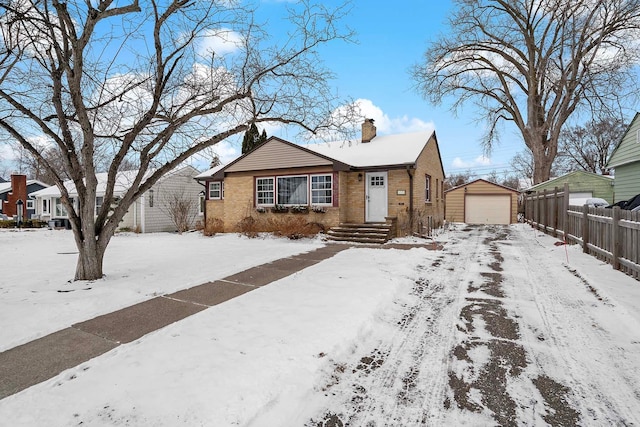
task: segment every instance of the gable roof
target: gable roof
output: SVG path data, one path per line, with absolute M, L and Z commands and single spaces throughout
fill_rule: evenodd
M 606 166 L 608 168 L 613 168 L 627 164 L 640 161 L 640 141 L 637 139 L 640 138 L 640 113 L 636 112 L 635 116 L 631 121 L 611 154 Z
M 4 182 L 0 182 L 0 194 L 7 193 L 5 192 L 10 192 L 12 188 L 11 183 L 10 181 L 6 181 Z M 44 187 L 50 187 L 50 185 L 37 180 L 27 180 L 26 185 L 28 186 L 34 184 L 38 184 Z
M 609 182 L 613 180 L 612 176 L 601 175 L 586 171 L 576 170 L 560 176 L 552 178 L 546 181 L 533 185 L 526 189 L 526 191 L 534 191 L 538 188 L 556 182 L 564 181 L 573 176 L 577 175 L 581 175 L 589 179 L 594 179 Z
M 428 131 L 391 135 L 377 136 L 367 143 L 363 143 L 359 140 L 349 140 L 303 145 L 295 144 L 277 137 L 272 136 L 266 141 L 225 166 L 213 168 L 196 176 L 197 180 L 214 179 L 223 179 L 225 172 L 233 172 L 318 166 L 333 166 L 334 170 L 345 170 L 365 168 L 398 167 L 414 164 L 432 137 L 437 142 L 435 131 Z
M 445 190 L 445 194 L 446 193 L 465 187 L 473 184 L 477 182 L 482 182 L 501 188 L 511 191 L 515 193 L 519 193 L 519 191 L 515 189 L 499 184 L 483 179 L 479 178 L 467 183 Z

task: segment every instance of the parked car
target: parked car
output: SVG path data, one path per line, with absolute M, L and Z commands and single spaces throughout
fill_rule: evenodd
M 585 204 L 591 207 L 605 207 L 609 205 L 609 204 L 605 199 L 599 198 L 588 198 L 584 204 Z
M 625 205 L 624 209 L 627 210 L 637 211 L 640 206 L 640 194 L 639 194 L 628 200 L 626 205 Z
M 624 210 L 639 211 L 640 209 L 640 194 L 639 194 L 626 201 L 620 201 L 608 206 L 605 207 L 607 208 L 612 208 L 617 206 Z

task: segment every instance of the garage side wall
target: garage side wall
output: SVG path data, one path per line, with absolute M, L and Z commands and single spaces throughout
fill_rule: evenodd
M 448 222 L 464 222 L 464 188 L 460 187 L 461 188 L 454 189 L 445 193 L 446 206 L 445 211 L 445 217 Z

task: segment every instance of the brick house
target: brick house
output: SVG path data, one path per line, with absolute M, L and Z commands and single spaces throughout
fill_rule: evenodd
M 444 173 L 435 132 L 423 132 L 382 136 L 377 136 L 373 120 L 367 119 L 362 125 L 362 139 L 358 141 L 344 141 L 329 143 L 299 145 L 274 137 L 227 165 L 216 167 L 195 177 L 205 185 L 205 227 L 216 227 L 226 232 L 236 231 L 239 223 L 246 217 L 252 217 L 259 222 L 273 216 L 304 214 L 307 221 L 321 224 L 326 229 L 346 223 L 355 224 L 393 223 L 400 233 L 408 233 L 416 229 L 418 223 L 428 217 L 434 224 L 441 224 L 444 218 L 444 194 L 443 187 Z
M 35 180 L 27 180 L 26 175 L 20 174 L 12 174 L 9 182 L 0 182 L 0 213 L 10 218 L 18 215 L 18 200 L 22 201 L 22 215 L 23 219 L 28 219 L 36 214 L 34 200 L 28 196 L 33 192 L 49 187 L 48 184 Z

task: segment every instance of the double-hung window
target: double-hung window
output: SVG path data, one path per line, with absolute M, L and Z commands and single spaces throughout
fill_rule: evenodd
M 332 204 L 332 175 L 311 175 L 311 203 L 315 205 L 328 205 Z
M 223 183 L 221 182 L 210 182 L 209 185 L 209 200 L 222 200 L 223 198 Z
M 308 178 L 307 174 L 302 176 L 295 176 L 277 177 L 277 205 L 308 205 Z
M 273 176 L 268 178 L 256 178 L 256 199 L 257 205 L 273 205 L 275 198 L 275 189 L 274 180 Z
M 430 175 L 426 175 L 425 178 L 425 202 L 431 202 L 431 177 Z
M 104 202 L 104 197 L 102 196 L 98 196 L 96 197 L 95 210 L 95 215 L 97 216 L 99 213 L 101 209 Z

